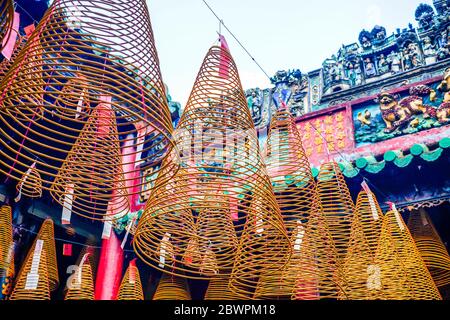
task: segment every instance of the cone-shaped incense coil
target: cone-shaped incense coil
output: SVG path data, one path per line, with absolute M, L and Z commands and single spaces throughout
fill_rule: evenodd
M 144 295 L 141 281 L 139 271 L 135 264 L 135 261 L 131 261 L 129 265 L 128 269 L 127 269 L 122 281 L 119 291 L 118 296 L 118 300 L 144 300 Z
M 246 221 L 252 220 L 264 224 L 264 231 L 259 239 L 267 241 L 266 245 L 273 249 L 265 251 L 265 257 L 270 261 L 286 262 L 289 253 L 287 237 L 280 213 L 259 151 L 258 140 L 240 81 L 236 66 L 228 50 L 218 47 L 212 47 L 207 54 L 201 67 L 182 117 L 178 125 L 175 138 L 181 157 L 181 168 L 175 178 L 167 183 L 158 183 L 148 202 L 134 239 L 134 244 L 137 254 L 147 263 L 154 265 L 155 258 L 160 270 L 171 272 L 193 278 L 208 278 L 212 276 L 205 273 L 201 262 L 205 253 L 211 256 L 207 260 L 208 264 L 218 263 L 219 273 L 229 273 L 233 266 L 232 262 L 236 253 L 236 238 L 240 237 Z M 176 252 L 182 257 L 186 257 L 185 248 L 199 248 L 192 251 L 193 257 L 181 258 L 175 256 L 175 266 L 170 259 L 161 259 L 160 254 L 154 254 L 162 240 L 169 237 L 178 241 Z M 168 228 L 162 229 L 157 222 L 168 219 L 186 221 L 185 226 L 179 223 L 173 223 Z M 192 216 L 198 218 L 196 235 L 192 233 L 190 223 Z M 256 232 L 256 224 L 247 226 L 250 232 Z M 200 262 L 195 263 L 195 256 L 200 257 Z
M 156 268 L 172 274 L 183 274 L 183 270 L 189 265 L 188 261 L 192 260 L 199 254 L 198 247 L 199 240 L 196 234 L 195 229 L 194 218 L 189 206 L 187 191 L 188 189 L 188 181 L 183 178 L 183 174 L 178 174 L 171 181 L 164 183 L 162 187 L 153 191 L 147 203 L 144 213 L 139 222 L 133 242 L 134 249 L 139 258 L 148 264 Z M 159 209 L 155 206 L 156 202 L 160 205 Z M 180 169 L 181 173 L 184 169 Z
M 438 233 L 430 217 L 426 211 L 422 209 L 419 211 L 412 211 L 408 223 L 408 227 L 415 241 L 417 248 L 430 272 L 435 282 L 438 287 L 444 286 L 450 284 L 450 257 L 447 250 Z
M 410 284 L 412 292 L 412 296 L 414 300 L 441 300 L 442 298 L 432 278 L 432 277 L 423 260 L 407 227 L 398 211 L 394 210 L 386 213 L 385 218 L 390 226 L 393 240 L 397 250 L 399 258 L 403 263 L 409 279 L 411 279 Z
M 412 299 L 413 295 L 411 288 L 411 281 L 415 281 L 408 276 L 403 261 L 398 253 L 398 249 L 392 236 L 391 227 L 388 218 L 384 217 L 379 242 L 376 252 L 374 263 L 369 266 L 366 273 L 367 277 L 367 286 L 371 299 L 384 300 L 407 300 Z
M 151 169 L 158 174 L 158 166 L 174 145 L 171 138 L 173 128 L 164 85 L 162 79 L 147 6 L 145 0 L 54 0 L 0 83 L 0 160 L 0 172 L 19 181 L 35 156 L 39 156 L 37 166 L 43 180 L 43 189 L 50 189 L 55 177 L 65 161 L 74 143 L 92 148 L 98 139 L 97 135 L 84 136 L 86 125 L 95 123 L 97 115 L 94 109 L 106 100 L 116 118 L 115 129 L 103 133 L 107 140 L 117 140 L 117 131 L 121 139 L 121 145 L 131 142 L 132 147 L 124 156 L 123 165 L 145 171 Z M 110 181 L 105 185 L 105 179 L 111 179 L 110 174 L 98 181 L 93 181 L 92 185 L 101 185 L 103 189 L 111 188 Z M 125 177 L 114 177 L 119 187 L 125 184 Z M 107 163 L 101 163 L 109 168 L 117 165 L 116 158 Z M 115 144 L 114 149 L 108 153 L 120 154 L 119 144 Z M 141 181 L 132 192 L 140 192 L 140 186 L 149 181 Z M 61 195 L 66 192 L 60 187 L 57 198 L 60 202 Z M 102 175 L 95 171 L 91 177 L 97 179 Z M 89 185 L 77 186 L 86 192 Z M 90 202 L 83 210 L 93 210 Z M 81 177 L 75 184 L 83 182 Z M 85 141 L 80 142 L 80 134 Z M 97 150 L 100 158 L 101 150 Z M 82 173 L 89 169 L 83 168 Z
M 374 257 L 377 249 L 383 220 L 383 214 L 381 210 L 375 195 L 372 192 L 368 193 L 365 191 L 361 191 L 358 196 L 355 210 L 355 214 L 358 218 L 363 230 L 364 236 L 368 246 L 369 246 L 372 257 Z
M 114 219 L 120 218 L 128 212 L 129 204 L 123 176 L 123 169 L 121 164 L 120 144 L 117 129 L 115 116 L 111 108 L 104 104 L 99 104 L 94 110 L 86 125 L 70 151 L 52 185 L 51 192 L 53 197 L 62 205 L 71 208 L 72 213 L 95 220 Z M 116 209 L 111 211 L 105 210 L 109 202 L 113 202 Z M 67 202 L 69 194 L 73 195 L 73 201 Z
M 59 278 L 56 253 L 54 231 L 54 225 L 53 220 L 49 218 L 44 221 L 28 254 L 27 261 L 33 253 L 36 245 L 39 240 L 42 240 L 46 255 L 46 272 L 48 275 L 49 287 L 51 291 L 56 290 L 59 284 Z M 24 271 L 21 269 L 20 272 L 20 277 Z
M 239 300 L 239 297 L 235 294 L 229 289 L 229 275 L 220 275 L 210 280 L 205 295 L 204 300 L 216 300 L 214 301 L 223 300 Z
M 341 267 L 333 240 L 318 200 L 315 199 L 309 220 L 306 226 L 299 223 L 293 241 L 294 253 L 285 272 L 285 278 L 289 279 L 294 277 L 295 281 L 292 290 L 292 300 L 306 300 L 337 299 L 342 286 L 343 278 L 341 271 Z
M 6 74 L 9 69 L 12 65 L 17 56 L 21 50 L 22 50 L 26 43 L 27 37 L 18 35 L 18 37 L 16 43 L 14 47 L 13 53 L 11 57 L 11 59 L 3 59 L 0 63 L 0 83 Z
M 33 166 L 26 172 L 16 186 L 16 190 L 20 195 L 25 196 L 32 198 L 40 198 L 42 195 L 42 180 L 39 171 Z
M 311 210 L 316 186 L 311 170 L 309 162 L 303 147 L 301 137 L 290 112 L 283 108 L 278 110 L 272 120 L 267 141 L 265 162 L 266 161 L 267 169 L 273 185 L 277 201 L 280 207 L 281 211 L 286 227 L 289 232 L 296 230 L 298 220 L 306 222 Z
M 356 300 L 366 300 L 371 299 L 370 294 L 374 294 L 367 287 L 368 271 L 373 263 L 373 256 L 364 234 L 363 227 L 358 215 L 355 214 L 353 218 L 350 240 L 342 271 L 345 281 L 343 282 L 341 294 L 341 299 Z
M 3 0 L 0 4 L 0 51 L 3 50 L 3 44 L 6 43 L 11 35 L 10 30 L 13 24 L 14 14 L 14 4 L 13 0 Z
M 87 258 L 91 267 L 94 280 L 96 278 L 97 268 L 98 267 L 99 251 L 96 247 L 98 244 L 94 236 L 89 236 L 81 250 L 78 256 L 76 263 L 76 265 L 80 265 L 81 262 L 84 256 L 88 253 Z
M 188 284 L 185 278 L 177 277 L 179 276 L 170 275 L 163 273 L 155 293 L 152 300 L 191 300 L 191 296 L 189 290 Z
M 88 259 L 83 264 L 78 267 L 72 279 L 71 283 L 68 284 L 68 289 L 64 300 L 94 300 L 94 284 L 91 266 Z
M 0 209 L 0 269 L 7 270 L 9 267 L 13 254 L 12 250 L 13 244 L 12 219 L 12 212 L 10 206 L 1 206 Z
M 49 278 L 47 271 L 46 250 L 45 246 L 40 241 L 38 248 L 36 246 L 36 242 L 30 250 L 19 275 L 12 294 L 9 300 L 50 300 Z
M 350 237 L 351 221 L 354 211 L 354 205 L 349 191 L 342 173 L 337 163 L 333 162 L 322 165 L 318 178 L 318 194 L 329 229 L 333 237 L 338 254 L 340 259 L 344 259 L 349 241 Z

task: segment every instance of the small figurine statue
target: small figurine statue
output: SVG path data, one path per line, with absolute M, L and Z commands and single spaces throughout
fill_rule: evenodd
M 365 61 L 365 73 L 367 77 L 371 77 L 376 76 L 377 72 L 374 64 L 370 58 L 366 58 Z
M 436 46 L 432 43 L 431 38 L 428 36 L 424 38 L 423 43 L 423 49 L 425 61 L 425 64 L 428 65 L 432 64 L 436 62 L 437 54 Z
M 392 74 L 396 74 L 402 71 L 401 60 L 399 54 L 394 51 L 392 51 L 388 56 L 388 61 L 390 64 L 390 70 Z
M 379 57 L 378 62 L 378 66 L 379 74 L 382 75 L 387 73 L 388 71 L 389 73 L 389 64 L 384 54 L 381 54 Z

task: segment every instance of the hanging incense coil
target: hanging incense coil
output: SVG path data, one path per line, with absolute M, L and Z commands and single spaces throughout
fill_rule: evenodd
M 266 214 L 266 204 L 260 198 L 256 198 L 251 205 L 253 214 L 249 216 L 243 233 L 240 238 L 240 242 L 230 280 L 230 289 L 242 299 L 249 299 L 254 298 L 255 291 L 258 286 L 258 279 L 268 274 L 278 273 L 282 271 L 291 258 L 292 249 L 289 238 L 283 239 L 281 234 L 273 233 L 271 231 L 272 226 L 269 219 L 274 219 Z M 277 252 L 280 253 L 279 251 L 289 255 L 287 260 L 282 261 L 277 259 Z
M 398 253 L 398 257 L 402 262 L 409 279 L 411 279 L 410 283 L 413 300 L 443 300 L 434 282 L 432 277 L 423 260 L 410 233 L 399 212 L 395 210 L 386 213 L 385 218 L 390 226 L 392 237 Z
M 94 220 L 110 220 L 122 218 L 129 210 L 129 205 L 126 187 L 124 181 L 120 150 L 120 145 L 115 116 L 111 108 L 104 104 L 100 104 L 94 109 L 88 122 L 73 146 L 57 175 L 52 185 L 51 192 L 53 198 L 63 205 L 68 194 L 68 185 L 76 197 L 70 205 L 72 213 Z M 115 209 L 110 211 L 104 209 L 113 201 Z
M 18 277 L 12 294 L 9 300 L 50 300 L 49 277 L 48 278 L 47 268 L 46 249 L 43 245 L 40 255 L 35 252 L 35 245 L 30 250 Z M 39 255 L 41 258 L 36 259 Z
M 384 217 L 380 237 L 373 264 L 369 265 L 366 272 L 363 274 L 367 275 L 367 287 L 371 299 L 378 300 L 409 300 L 413 298 L 411 283 L 414 279 L 410 278 L 407 273 L 403 262 L 398 252 L 398 248 L 392 236 L 391 224 L 389 222 L 388 218 Z
M 64 300 L 94 300 L 94 284 L 91 266 L 87 259 L 83 264 L 78 267 L 72 279 L 71 283 L 68 284 L 68 289 Z
M 373 256 L 365 236 L 363 227 L 359 215 L 355 214 L 353 218 L 350 240 L 348 247 L 346 256 L 343 263 L 343 267 L 342 272 L 345 280 L 342 290 L 340 299 L 357 300 L 368 300 L 372 298 L 370 295 L 374 293 L 368 288 L 368 271 L 373 263 L 374 254 Z
M 436 286 L 441 287 L 450 284 L 450 256 L 431 219 L 427 212 L 424 209 L 412 211 L 408 222 L 408 227 L 415 242 L 420 254 L 432 276 Z
M 223 300 L 239 300 L 239 297 L 230 290 L 228 285 L 230 277 L 229 275 L 220 275 L 210 280 L 205 294 L 204 300 L 210 300 L 214 301 Z
M 80 265 L 81 262 L 84 256 L 88 253 L 87 258 L 91 267 L 92 272 L 94 280 L 96 278 L 99 256 L 99 254 L 98 243 L 95 237 L 95 236 L 90 235 L 85 242 L 85 244 L 82 248 L 78 256 L 76 263 L 76 265 Z
M 12 255 L 13 240 L 12 219 L 12 211 L 10 206 L 1 206 L 0 209 L 0 269 L 4 270 L 8 269 L 11 261 Z
M 3 50 L 3 44 L 7 42 L 10 35 L 10 31 L 12 27 L 13 23 L 14 15 L 14 4 L 13 0 L 2 0 L 1 4 L 0 5 L 0 51 Z
M 141 281 L 139 271 L 135 264 L 135 260 L 131 261 L 122 281 L 119 291 L 118 296 L 118 300 L 144 300 L 144 295 Z
M 162 271 L 190 278 L 208 279 L 218 274 L 230 273 L 237 250 L 237 240 L 241 235 L 247 221 L 258 219 L 264 226 L 263 235 L 259 241 L 272 249 L 256 252 L 263 255 L 269 263 L 278 264 L 286 263 L 289 255 L 289 243 L 278 207 L 259 150 L 257 135 L 240 82 L 237 68 L 228 50 L 214 46 L 207 53 L 195 82 L 192 92 L 176 130 L 175 137 L 180 157 L 180 169 L 171 181 L 157 181 L 138 226 L 133 243 L 137 255 L 148 264 Z M 174 249 L 174 257 L 168 257 L 167 250 L 164 258 L 159 251 L 160 244 L 164 239 L 169 240 Z M 248 232 L 255 232 L 256 225 L 247 224 Z M 172 164 L 169 158 L 166 168 Z
M 191 300 L 191 296 L 189 290 L 188 284 L 185 278 L 177 277 L 179 276 L 170 275 L 163 273 L 155 293 L 152 300 Z
M 126 182 L 124 176 L 111 174 L 117 169 L 118 163 L 144 171 L 152 169 L 156 176 L 163 178 L 159 168 L 162 160 L 174 146 L 171 137 L 173 129 L 165 88 L 162 79 L 147 6 L 145 0 L 55 0 L 51 5 L 0 83 L 1 102 L 0 107 L 0 173 L 19 181 L 34 159 L 38 157 L 37 168 L 42 178 L 43 190 L 50 190 L 60 205 L 65 206 L 64 199 L 72 183 L 66 184 L 72 174 L 73 185 L 74 212 L 86 216 L 89 210 L 94 211 L 90 217 L 99 219 L 102 212 L 108 210 L 103 202 L 112 199 L 112 190 L 123 190 Z M 100 158 L 104 150 L 108 156 L 115 155 L 108 161 L 103 159 L 91 176 L 91 183 L 87 183 L 84 176 L 78 177 L 80 173 L 87 173 L 93 166 L 78 162 L 76 156 L 70 153 L 80 146 L 92 149 L 102 133 L 106 136 L 104 140 L 115 142 L 108 145 L 112 150 L 96 149 Z M 100 116 L 113 127 L 100 133 L 85 135 L 98 120 L 98 107 L 105 104 L 112 114 Z M 143 185 L 150 182 L 143 179 L 133 183 L 130 193 L 137 194 Z M 129 143 L 133 146 L 128 153 L 121 154 L 120 146 Z M 101 199 L 99 203 L 84 200 L 89 191 L 94 199 Z
M 337 163 L 334 162 L 330 163 L 322 164 L 317 180 L 318 195 L 323 209 L 323 212 L 328 224 L 331 235 L 332 234 L 339 257 L 342 261 L 345 257 L 345 256 L 350 237 L 351 221 L 354 211 L 354 205 L 348 188 L 343 175 Z
M 42 180 L 39 171 L 33 165 L 23 176 L 19 182 L 16 186 L 16 189 L 19 194 L 30 198 L 40 198 L 42 195 Z
M 0 83 L 6 74 L 9 69 L 12 65 L 20 51 L 23 49 L 26 43 L 27 37 L 19 35 L 18 35 L 16 43 L 14 47 L 13 53 L 11 57 L 11 59 L 3 59 L 0 63 Z
M 272 119 L 268 135 L 265 156 L 265 160 L 275 193 L 288 232 L 297 229 L 297 221 L 307 222 L 315 196 L 316 186 L 311 170 L 309 161 L 302 144 L 302 140 L 294 119 L 286 108 L 280 108 L 275 114 Z
M 34 249 L 38 240 L 42 240 L 46 254 L 46 272 L 48 276 L 49 286 L 50 290 L 53 291 L 57 289 L 59 284 L 59 278 L 56 252 L 55 243 L 54 228 L 54 224 L 52 219 L 48 218 L 43 223 L 28 254 L 26 261 L 30 258 L 34 251 Z M 19 277 L 25 271 L 21 269 Z
M 364 237 L 369 247 L 372 258 L 374 257 L 377 249 L 383 220 L 383 214 L 377 200 L 376 196 L 371 192 L 369 193 L 363 190 L 359 194 L 357 200 L 355 211 L 355 216 L 357 216 L 362 227 Z
M 290 289 L 292 293 L 291 300 L 308 300 L 337 299 L 341 293 L 344 280 L 342 269 L 334 243 L 321 207 L 316 195 L 313 204 L 313 208 L 307 224 L 298 223 L 297 229 L 293 236 L 292 241 L 294 249 L 292 257 L 285 272 L 285 278 L 295 278 L 294 286 Z

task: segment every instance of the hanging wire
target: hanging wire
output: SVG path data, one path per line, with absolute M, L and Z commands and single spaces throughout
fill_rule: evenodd
M 206 0 L 202 0 L 203 2 L 218 20 L 220 25 L 224 27 L 241 47 L 259 68 L 266 76 L 270 80 L 272 79 L 264 69 L 256 60 L 246 48 L 224 23 L 223 21 L 207 2 Z M 390 198 L 365 176 L 361 172 L 359 169 L 358 173 L 363 179 L 365 181 L 375 189 L 376 191 L 387 199 Z M 310 122 L 311 127 L 319 134 L 323 141 L 326 147 L 327 151 L 328 157 L 330 157 L 330 152 L 328 142 L 321 131 L 320 131 Z M 351 165 L 354 165 L 338 150 L 335 151 L 341 158 L 345 162 Z
M 247 54 L 254 62 L 265 75 L 270 79 L 270 77 L 268 74 L 256 60 L 246 48 L 231 31 L 225 24 L 223 21 L 216 13 L 206 1 L 207 0 L 202 0 L 204 3 L 208 8 L 214 15 L 219 21 L 220 25 L 224 27 L 235 40 Z
M 17 9 L 17 7 L 18 7 L 30 17 L 33 21 L 33 23 L 38 24 L 38 21 L 24 8 L 17 2 L 14 2 Z

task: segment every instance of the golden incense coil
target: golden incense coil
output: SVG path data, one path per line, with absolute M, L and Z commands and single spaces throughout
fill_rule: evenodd
M 144 295 L 141 281 L 139 271 L 135 264 L 135 261 L 131 261 L 127 269 L 122 281 L 119 291 L 118 296 L 118 300 L 144 300 Z
M 107 210 L 105 201 L 114 199 L 113 191 L 121 192 L 128 181 L 121 175 L 114 174 L 118 165 L 137 170 L 151 170 L 163 180 L 158 168 L 163 158 L 169 153 L 174 144 L 171 138 L 173 127 L 165 89 L 162 79 L 146 2 L 141 0 L 55 0 L 51 5 L 0 83 L 0 172 L 15 180 L 19 181 L 34 160 L 38 158 L 36 167 L 42 178 L 44 190 L 51 190 L 55 199 L 62 205 L 71 188 L 69 181 L 73 182 L 73 211 L 85 216 L 91 210 L 94 218 L 100 219 L 101 212 Z M 108 147 L 114 150 L 96 149 L 100 165 L 93 167 L 91 162 L 88 167 L 84 160 L 95 157 L 93 148 L 98 141 L 109 141 Z M 105 126 L 94 134 L 91 127 L 101 119 L 105 122 Z M 138 193 L 143 185 L 151 182 L 143 180 L 135 183 L 132 193 Z M 85 174 L 95 168 L 90 181 L 86 181 Z M 98 105 L 110 110 L 99 115 Z M 113 157 L 107 161 L 102 156 L 103 151 Z M 78 154 L 82 159 L 77 158 L 72 151 L 87 152 Z M 90 199 L 102 199 L 97 204 Z M 84 198 L 90 191 L 89 201 Z M 126 145 L 128 151 L 120 150 Z M 107 128 L 106 123 L 115 128 Z
M 363 230 L 364 237 L 369 247 L 372 258 L 374 257 L 377 249 L 383 221 L 383 212 L 382 212 L 375 195 L 371 191 L 370 194 L 365 191 L 361 191 L 358 196 L 355 210 L 355 214 L 358 218 Z
M 50 291 L 53 291 L 57 289 L 59 284 L 59 278 L 56 253 L 54 231 L 54 224 L 52 219 L 48 218 L 43 223 L 28 254 L 26 261 L 30 258 L 34 251 L 37 241 L 42 240 L 44 247 L 46 255 L 46 274 L 48 275 L 48 279 Z M 24 271 L 21 268 L 19 275 L 20 277 Z
M 47 273 L 46 248 L 42 243 L 39 246 L 42 250 L 36 250 L 36 242 L 30 250 L 20 272 L 12 294 L 9 300 L 50 300 L 49 278 Z
M 300 289 L 298 264 L 302 264 L 305 268 L 314 269 L 311 265 L 314 261 L 300 261 L 300 259 L 311 259 L 313 252 L 322 252 L 321 248 L 326 248 L 327 254 L 335 253 L 334 245 L 325 222 L 316 225 L 312 224 L 310 233 L 307 237 L 309 242 L 304 242 L 306 230 L 309 224 L 308 219 L 313 215 L 322 215 L 321 210 L 317 203 L 316 184 L 312 174 L 309 162 L 303 147 L 301 137 L 291 114 L 284 108 L 280 108 L 273 117 L 268 136 L 266 151 L 266 162 L 268 170 L 279 206 L 294 249 L 294 253 L 290 261 L 282 272 L 268 273 L 260 277 L 254 298 L 261 299 L 290 299 L 294 288 L 305 291 L 310 290 L 314 291 L 314 298 L 319 298 L 318 287 L 312 288 L 307 284 L 314 283 L 313 277 L 325 279 L 327 272 L 332 271 L 329 276 L 333 278 L 334 268 L 328 269 L 324 265 L 330 263 L 334 266 L 336 262 L 331 259 L 324 260 L 321 269 L 325 272 L 318 272 L 306 276 L 304 288 Z M 336 287 L 332 285 L 332 291 L 326 289 L 321 293 L 327 296 L 336 294 Z M 317 222 L 320 217 L 314 217 L 312 221 Z M 319 236 L 319 238 L 309 239 L 313 235 Z M 300 248 L 307 251 L 300 252 Z M 318 229 L 319 234 L 313 229 Z
M 163 273 L 155 293 L 152 300 L 191 300 L 191 297 L 186 279 L 176 276 Z
M 294 285 L 291 291 L 292 295 L 291 300 L 306 300 L 337 299 L 342 290 L 343 276 L 340 263 L 334 243 L 321 207 L 316 195 L 312 210 L 307 224 L 298 224 L 296 234 L 293 240 L 294 253 L 286 271 L 287 277 L 295 277 Z
M 228 285 L 230 277 L 229 275 L 222 275 L 215 277 L 210 280 L 205 294 L 204 300 L 211 300 L 215 301 L 222 300 L 239 300 L 239 297 L 230 290 Z
M 85 260 L 77 269 L 72 279 L 72 282 L 68 284 L 68 289 L 64 300 L 94 300 L 94 283 L 91 266 L 90 265 L 89 260 Z
M 398 249 L 399 258 L 401 259 L 405 267 L 406 272 L 410 281 L 412 295 L 412 299 L 417 300 L 440 300 L 442 299 L 429 271 L 426 266 L 407 227 L 398 211 L 394 210 L 386 214 L 385 218 L 390 225 L 393 240 Z
M 114 112 L 105 105 L 101 104 L 94 109 L 90 118 L 69 152 L 52 185 L 51 192 L 54 199 L 64 205 L 65 199 L 71 191 L 76 197 L 71 205 L 71 212 L 93 220 L 109 220 L 121 218 L 129 212 L 129 203 L 123 173 L 120 150 L 120 144 Z M 109 211 L 105 209 L 110 201 L 114 201 L 115 210 Z
M 310 164 L 303 147 L 302 140 L 294 119 L 286 108 L 280 108 L 275 114 L 272 119 L 268 135 L 265 153 L 265 160 L 270 178 L 274 187 L 276 199 L 280 207 L 283 218 L 288 232 L 295 231 L 297 227 L 297 221 L 307 222 L 315 196 L 316 188 L 316 184 L 312 174 Z
M 13 254 L 12 250 L 13 246 L 13 240 L 12 217 L 12 211 L 10 206 L 0 206 L 0 269 L 5 270 L 9 268 Z
M 420 254 L 431 274 L 435 283 L 439 287 L 450 284 L 450 257 L 447 250 L 438 233 L 428 213 L 424 209 L 412 211 L 408 222 L 408 227 L 413 237 Z
M 391 224 L 388 218 L 384 217 L 378 246 L 373 264 L 369 265 L 365 273 L 367 276 L 367 286 L 371 300 L 409 300 L 413 298 L 411 283 L 414 279 L 410 278 L 407 273 L 406 269 L 401 257 L 398 252 L 398 248 L 392 236 Z
M 13 0 L 2 0 L 0 4 L 0 51 L 3 50 L 3 43 L 7 43 L 5 42 L 8 41 L 10 34 L 10 29 L 12 28 L 14 16 L 14 4 Z
M 394 210 L 386 213 L 385 218 L 390 226 L 392 237 L 397 250 L 399 259 L 402 261 L 410 283 L 412 295 L 412 299 L 417 300 L 442 300 L 442 298 L 432 278 L 432 277 L 423 260 L 407 227 L 398 211 Z
M 9 69 L 11 67 L 19 52 L 22 50 L 26 43 L 27 37 L 19 35 L 18 35 L 16 43 L 14 47 L 13 53 L 11 57 L 11 59 L 3 59 L 0 63 L 0 83 Z
M 228 49 L 214 46 L 208 52 L 200 69 L 191 94 L 175 133 L 179 153 L 168 158 L 166 166 L 175 166 L 174 160 L 180 161 L 181 168 L 170 182 L 157 180 L 138 226 L 133 243 L 137 255 L 148 264 L 162 271 L 190 278 L 210 278 L 218 274 L 230 273 L 237 250 L 237 240 L 241 235 L 246 224 L 249 232 L 254 233 L 259 229 L 264 228 L 255 240 L 272 249 L 250 253 L 255 255 L 262 254 L 270 264 L 285 264 L 289 255 L 289 243 L 282 220 L 264 164 L 260 155 L 257 134 L 248 108 L 235 63 Z M 259 245 L 244 242 L 247 258 L 252 247 Z M 166 249 L 160 251 L 162 241 Z M 174 255 L 169 255 L 169 249 L 173 251 Z
M 372 254 L 364 233 L 363 227 L 359 217 L 356 213 L 353 218 L 350 240 L 348 247 L 346 256 L 344 260 L 342 272 L 345 280 L 343 285 L 340 299 L 353 300 L 367 300 L 371 299 L 370 294 L 374 294 L 368 287 L 368 271 L 373 263 L 374 256 Z
M 350 237 L 351 221 L 354 211 L 354 205 L 343 175 L 337 163 L 335 162 L 322 164 L 317 181 L 318 179 L 318 193 L 322 208 L 331 234 L 332 234 L 338 254 L 339 259 L 344 260 Z
M 32 165 L 27 171 L 16 186 L 17 192 L 22 196 L 26 196 L 30 198 L 40 198 L 42 195 L 42 180 L 38 170 Z

